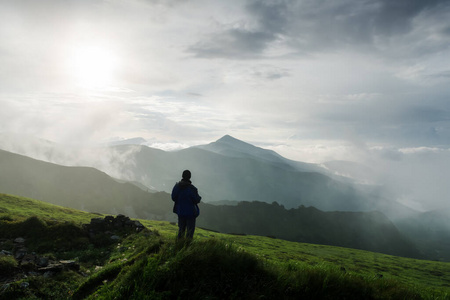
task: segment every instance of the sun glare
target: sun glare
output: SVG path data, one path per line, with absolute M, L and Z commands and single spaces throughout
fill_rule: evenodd
M 69 59 L 69 63 L 70 73 L 78 85 L 89 88 L 103 88 L 111 84 L 112 82 L 117 65 L 117 59 L 113 52 L 108 49 L 109 48 L 93 45 L 86 45 L 84 46 L 80 46 L 74 47 Z

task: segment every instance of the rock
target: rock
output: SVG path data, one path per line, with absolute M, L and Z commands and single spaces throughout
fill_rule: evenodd
M 13 254 L 9 251 L 3 250 L 0 252 L 0 256 L 1 255 L 11 256 Z
M 49 263 L 49 258 L 45 257 L 38 257 L 36 261 L 36 264 L 40 267 L 47 267 Z
M 114 221 L 114 217 L 112 216 L 106 216 L 104 219 L 104 221 L 110 224 L 111 223 Z
M 19 237 L 15 239 L 14 242 L 17 243 L 21 244 L 25 243 L 25 239 L 21 237 Z
M 135 227 L 137 232 L 139 232 L 143 230 L 144 228 L 145 230 L 145 226 L 141 223 L 138 221 L 134 221 L 134 227 Z
M 25 289 L 29 287 L 29 283 L 27 282 L 22 282 L 20 285 L 20 287 Z
M 18 250 L 17 250 L 15 254 L 15 258 L 16 260 L 20 260 L 27 254 L 27 250 L 23 248 L 22 248 Z
M 89 238 L 95 238 L 96 233 L 95 232 L 93 229 L 89 229 Z
M 36 256 L 32 254 L 25 254 L 21 260 L 21 261 L 20 265 L 24 268 L 26 268 L 31 269 L 35 267 L 35 264 Z
M 76 270 L 76 271 L 80 269 L 80 265 L 73 260 L 61 260 L 60 263 L 61 264 L 63 265 L 63 269 L 65 269 Z
M 91 221 L 91 225 L 97 224 L 101 224 L 105 221 L 101 218 L 92 218 Z
M 63 270 L 63 264 L 59 263 L 54 263 L 56 264 L 50 264 L 46 267 L 44 267 L 38 268 L 38 271 L 43 272 L 59 272 Z
M 116 241 L 121 239 L 120 238 L 120 237 L 116 235 L 112 235 L 114 236 L 111 236 L 111 239 Z
M 83 227 L 90 239 L 94 239 L 98 237 L 98 235 L 103 235 L 110 236 L 114 240 L 118 240 L 117 236 L 118 236 L 117 232 L 119 229 L 122 233 L 123 229 L 124 229 L 130 232 L 139 232 L 145 229 L 145 226 L 138 221 L 134 221 L 124 215 L 120 214 L 115 217 L 111 216 L 106 216 L 104 219 L 100 218 L 92 218 L 90 224 L 84 224 Z

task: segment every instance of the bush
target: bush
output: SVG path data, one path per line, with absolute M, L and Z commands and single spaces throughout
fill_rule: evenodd
M 4 255 L 0 256 L 0 274 L 7 274 L 13 271 L 17 266 L 18 265 L 16 260 L 11 256 L 2 256 Z

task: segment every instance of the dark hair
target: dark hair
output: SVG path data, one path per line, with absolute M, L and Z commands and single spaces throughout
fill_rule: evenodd
M 182 174 L 182 178 L 188 180 L 191 178 L 191 172 L 188 170 L 184 170 Z

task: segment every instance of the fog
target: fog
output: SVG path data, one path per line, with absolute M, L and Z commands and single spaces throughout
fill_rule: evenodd
M 444 211 L 449 209 L 449 190 L 448 183 L 450 179 L 450 150 L 434 148 L 406 148 L 400 149 L 366 148 L 350 149 L 356 160 L 352 163 L 348 160 L 336 160 L 322 164 L 325 172 L 346 178 L 364 186 L 374 186 L 381 196 L 398 202 L 420 212 L 435 210 L 440 210 Z M 17 135 L 1 134 L 0 149 L 20 154 L 45 161 L 67 166 L 88 166 L 96 168 L 115 178 L 130 181 L 137 181 L 146 185 L 149 189 L 153 189 L 151 178 L 144 174 L 133 174 L 129 168 L 136 165 L 135 156 L 140 150 L 139 145 L 129 145 L 125 151 L 116 149 L 105 144 L 91 145 L 64 145 L 30 137 L 15 139 Z M 165 178 L 170 174 L 177 174 L 179 166 L 167 165 L 167 174 L 161 174 L 161 178 Z M 174 175 L 173 182 L 178 181 L 178 177 Z M 145 140 L 137 139 L 136 141 L 142 142 Z M 170 192 L 170 186 L 165 191 Z M 126 144 L 126 140 L 121 142 Z M 188 167 L 189 162 L 185 162 Z M 196 166 L 191 166 L 194 170 Z

